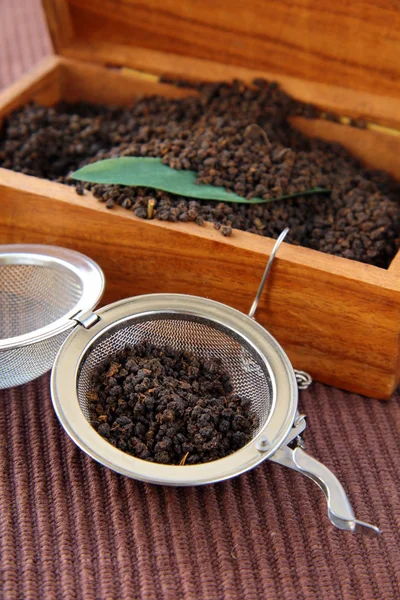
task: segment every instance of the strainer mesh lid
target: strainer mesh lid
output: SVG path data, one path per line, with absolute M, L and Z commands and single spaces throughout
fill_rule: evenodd
M 0 350 L 4 351 L 37 342 L 71 328 L 76 324 L 71 318 L 78 313 L 92 310 L 102 296 L 104 285 L 104 277 L 100 267 L 89 258 L 75 251 L 55 246 L 15 244 L 17 245 L 0 245 Z
M 19 245 L 0 245 L 0 389 L 20 385 L 36 378 L 50 369 L 61 346 L 70 332 L 76 325 L 75 316 L 93 309 L 101 297 L 104 287 L 104 277 L 100 267 L 89 258 L 75 251 L 63 248 L 43 245 Z
M 0 267 L 0 339 L 6 339 L 24 335 L 42 328 L 59 319 L 69 312 L 78 302 L 82 294 L 82 281 L 73 271 L 50 266 L 31 264 L 7 264 Z

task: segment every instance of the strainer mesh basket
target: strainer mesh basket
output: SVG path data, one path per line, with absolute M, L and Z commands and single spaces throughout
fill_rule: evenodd
M 77 304 L 82 292 L 80 279 L 72 272 L 39 265 L 16 264 L 0 266 L 0 341 L 32 333 L 52 323 L 65 315 Z M 58 350 L 69 333 L 67 330 L 49 338 L 27 345 L 9 349 L 0 350 L 0 387 L 10 387 L 20 385 L 37 377 L 51 368 Z
M 217 357 L 222 361 L 222 365 L 230 375 L 233 388 L 235 393 L 250 400 L 252 409 L 258 414 L 259 422 L 257 429 L 253 433 L 253 438 L 264 425 L 270 413 L 273 395 L 271 379 L 266 366 L 253 348 L 227 328 L 206 319 L 185 315 L 153 316 L 151 318 L 137 317 L 116 324 L 110 328 L 98 339 L 94 340 L 82 361 L 78 377 L 77 388 L 80 407 L 87 420 L 89 420 L 87 394 L 91 385 L 91 375 L 94 368 L 112 354 L 128 346 L 133 346 L 144 341 L 151 343 L 158 347 L 169 346 L 178 351 L 191 351 L 199 358 Z

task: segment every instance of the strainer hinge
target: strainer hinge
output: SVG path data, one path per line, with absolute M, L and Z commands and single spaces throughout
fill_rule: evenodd
M 81 325 L 86 329 L 89 329 L 99 321 L 100 321 L 100 316 L 95 313 L 91 311 L 80 311 L 71 318 Z

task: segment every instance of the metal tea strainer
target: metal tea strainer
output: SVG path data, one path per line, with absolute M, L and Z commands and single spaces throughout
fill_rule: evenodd
M 247 471 L 266 459 L 282 464 L 306 475 L 319 485 L 326 496 L 330 521 L 338 528 L 373 535 L 380 533 L 378 528 L 356 519 L 344 490 L 337 478 L 324 466 L 304 452 L 300 435 L 305 428 L 305 417 L 297 412 L 298 387 L 305 387 L 309 378 L 305 373 L 295 371 L 283 350 L 273 337 L 253 319 L 257 304 L 277 250 L 286 235 L 286 229 L 278 239 L 272 252 L 254 303 L 248 316 L 221 303 L 195 296 L 175 294 L 150 294 L 122 300 L 93 312 L 89 311 L 73 315 L 75 327 L 65 340 L 55 360 L 51 380 L 51 390 L 54 408 L 64 429 L 80 448 L 100 463 L 121 474 L 143 481 L 156 484 L 183 486 L 213 483 L 231 478 Z M 252 408 L 258 414 L 259 423 L 247 445 L 229 456 L 204 464 L 175 466 L 152 463 L 129 455 L 111 445 L 90 426 L 87 397 L 92 369 L 112 353 L 145 340 L 157 345 L 168 345 L 177 350 L 188 350 L 203 358 L 218 356 L 230 374 L 235 393 L 250 399 Z
M 56 355 L 65 339 L 76 324 L 75 316 L 92 309 L 98 304 L 104 289 L 104 276 L 99 266 L 87 257 L 77 252 L 57 247 L 38 245 L 1 245 L 0 250 L 0 389 L 16 386 L 27 382 L 47 372 L 53 365 Z

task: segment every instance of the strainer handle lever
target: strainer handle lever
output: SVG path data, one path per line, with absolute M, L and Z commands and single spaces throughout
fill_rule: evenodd
M 326 498 L 328 506 L 328 515 L 333 525 L 340 529 L 353 532 L 362 533 L 371 537 L 379 535 L 380 531 L 376 526 L 365 523 L 356 519 L 345 490 L 334 474 L 324 465 L 309 455 L 299 447 L 293 449 L 287 446 L 281 446 L 270 458 L 270 460 L 291 468 L 305 475 L 314 481 L 322 490 Z
M 289 231 L 289 228 L 285 228 L 281 233 L 277 239 L 275 243 L 268 261 L 258 289 L 257 293 L 250 310 L 248 314 L 249 318 L 253 318 L 255 313 L 262 293 L 267 279 L 273 264 L 275 257 L 280 246 Z

